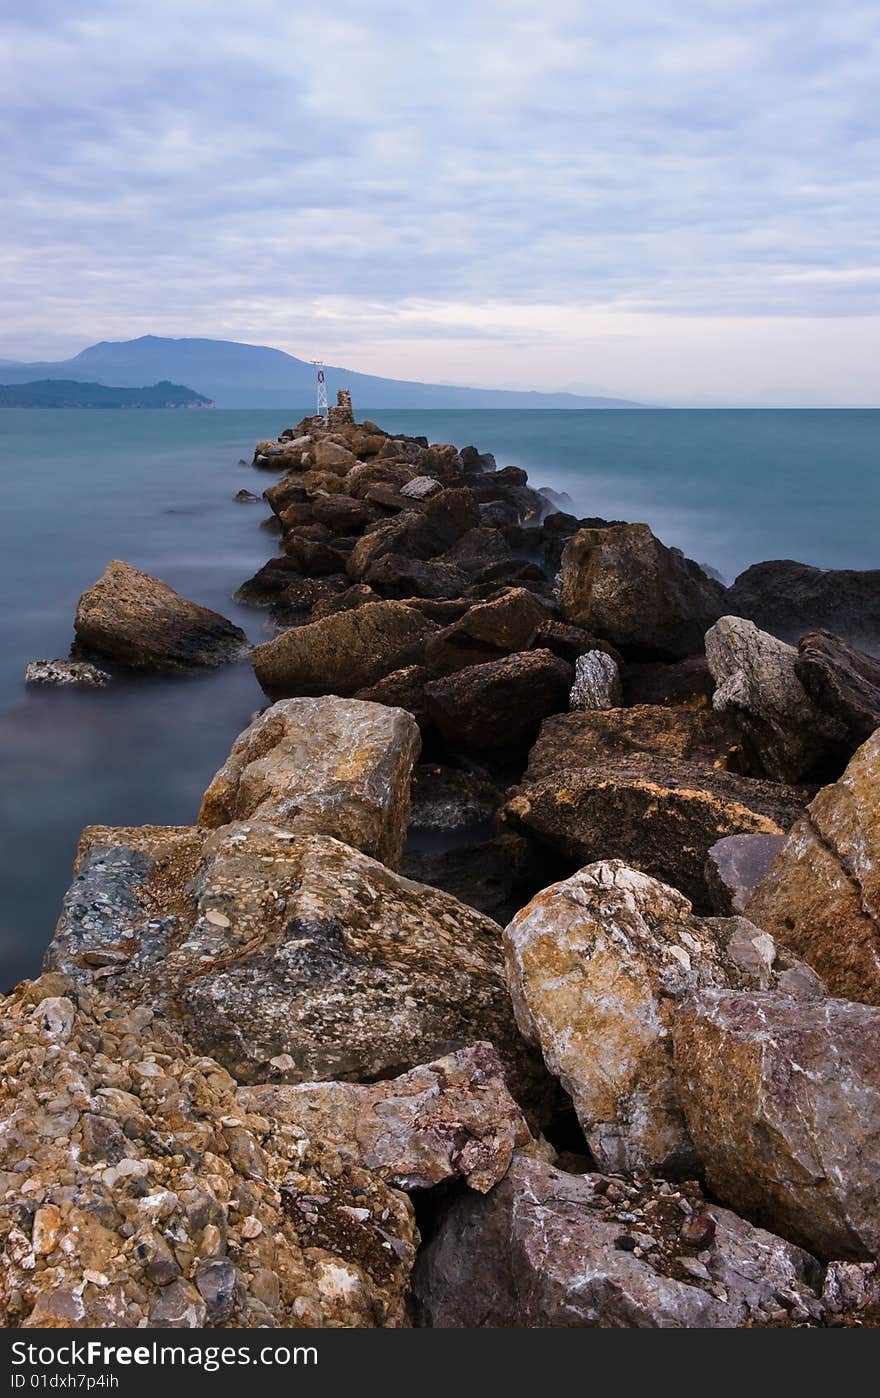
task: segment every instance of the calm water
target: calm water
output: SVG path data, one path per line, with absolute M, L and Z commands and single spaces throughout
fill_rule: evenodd
M 102 692 L 25 691 L 21 676 L 28 660 L 66 655 L 77 598 L 115 556 L 162 577 L 185 595 L 225 613 L 257 640 L 267 635 L 264 613 L 235 606 L 230 595 L 272 553 L 275 537 L 258 527 L 266 509 L 232 502 L 242 485 L 258 493 L 272 478 L 239 464 L 259 438 L 274 436 L 306 410 L 205 412 L 0 411 L 0 566 L 3 584 L 0 635 L 0 987 L 36 970 L 67 885 L 78 832 L 87 823 L 191 822 L 206 784 L 262 698 L 247 664 L 196 679 L 134 681 Z M 494 451 L 500 463 L 524 465 L 534 482 L 570 492 L 580 513 L 650 522 L 664 541 L 717 568 L 728 578 L 760 558 L 794 557 L 823 566 L 880 567 L 880 413 L 867 411 L 789 412 L 466 412 L 384 411 L 376 415 L 385 427 Z

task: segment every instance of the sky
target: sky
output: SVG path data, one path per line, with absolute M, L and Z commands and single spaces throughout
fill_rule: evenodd
M 0 359 L 61 359 L 95 341 L 151 334 L 242 339 L 371 373 L 437 382 L 606 393 L 673 405 L 880 405 L 880 102 L 880 8 L 870 0 L 618 0 L 615 4 L 560 0 L 324 0 L 0 0 Z

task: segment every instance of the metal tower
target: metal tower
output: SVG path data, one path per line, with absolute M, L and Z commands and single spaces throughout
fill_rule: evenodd
M 329 424 L 329 411 L 326 388 L 324 368 L 322 361 L 313 361 L 317 371 L 317 416 L 323 417 L 325 424 Z

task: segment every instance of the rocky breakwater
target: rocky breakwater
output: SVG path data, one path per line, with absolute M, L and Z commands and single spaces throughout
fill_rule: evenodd
M 255 466 L 284 473 L 265 490 L 284 550 L 240 590 L 280 628 L 252 657 L 270 704 L 237 739 L 189 827 L 87 828 L 43 975 L 4 1001 L 0 1225 L 6 1248 L 0 1307 L 5 1325 L 264 1325 L 689 1327 L 875 1325 L 880 1319 L 880 1010 L 876 991 L 877 695 L 874 661 L 834 635 L 805 636 L 796 650 L 731 613 L 730 593 L 646 529 L 562 514 L 515 469 L 497 470 L 491 456 L 357 424 L 347 401 L 259 446 Z

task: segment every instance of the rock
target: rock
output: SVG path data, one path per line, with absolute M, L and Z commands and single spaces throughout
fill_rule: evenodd
M 236 493 L 234 498 L 236 502 L 243 503 L 259 503 L 259 497 L 252 492 L 245 489 L 240 489 Z
M 391 672 L 421 659 L 426 639 L 437 628 L 418 613 L 394 601 L 385 601 L 332 615 L 300 628 L 292 629 L 253 650 L 252 659 L 257 678 L 265 692 L 273 698 L 334 693 L 347 696 L 374 684 Z
M 425 729 L 429 723 L 424 688 L 430 677 L 425 667 L 421 665 L 411 665 L 392 672 L 372 685 L 358 691 L 354 697 L 357 699 L 402 709 L 412 714 L 421 729 Z
M 616 708 L 620 704 L 621 692 L 619 667 L 613 657 L 600 650 L 591 650 L 578 658 L 575 665 L 575 681 L 571 691 L 569 702 L 572 710 L 596 710 Z
M 738 576 L 729 591 L 727 610 L 750 619 L 763 629 L 785 641 L 796 644 L 806 632 L 825 629 L 871 655 L 880 655 L 880 570 L 822 569 L 790 560 L 764 562 L 753 565 Z
M 310 464 L 320 469 L 329 470 L 343 475 L 356 465 L 356 456 L 344 446 L 326 438 L 315 444 L 310 453 L 312 459 Z
M 388 1078 L 481 1038 L 496 1045 L 514 1095 L 528 1104 L 547 1089 L 543 1066 L 519 1039 L 504 979 L 500 927 L 442 892 L 411 882 L 333 838 L 295 835 L 265 822 L 251 821 L 208 831 L 90 829 L 83 838 L 75 880 L 46 962 L 87 984 L 109 972 L 119 999 L 132 997 L 166 1015 L 198 1050 L 218 1058 L 240 1082 Z M 102 955 L 118 956 L 121 945 L 129 954 L 105 967 Z
M 500 659 L 514 652 L 529 650 L 542 623 L 547 620 L 547 610 L 527 589 L 507 587 L 497 599 L 475 604 L 462 617 L 431 637 L 425 648 L 425 663 L 433 675 L 442 676 L 472 666 Z
M 411 716 L 398 709 L 330 696 L 284 700 L 271 706 L 238 737 L 227 760 L 205 792 L 198 824 L 211 828 L 254 817 L 299 834 L 328 834 L 394 868 L 399 864 L 408 823 L 410 778 L 420 747 L 419 729 Z
M 314 495 L 310 502 L 311 516 L 317 522 L 325 525 L 335 534 L 353 534 L 358 533 L 381 517 L 381 512 L 370 502 L 356 499 L 340 492 L 329 494 Z
M 248 643 L 244 632 L 216 613 L 184 599 L 165 583 L 116 559 L 109 564 L 99 580 L 80 597 L 74 622 L 78 646 L 86 652 L 105 656 L 131 668 L 153 671 L 175 671 L 218 666 L 243 657 Z
M 560 599 L 565 616 L 635 654 L 633 658 L 677 660 L 701 650 L 704 633 L 725 609 L 725 589 L 702 572 L 698 565 L 660 543 L 645 524 L 582 529 L 567 543 L 562 560 Z
M 568 879 L 540 892 L 506 927 L 504 937 L 508 982 L 519 1028 L 528 1042 L 540 1046 L 547 1065 L 571 1096 L 587 1142 L 600 1168 L 621 1171 L 654 1170 L 681 1176 L 695 1171 L 699 1164 L 684 1123 L 671 1060 L 670 1035 L 677 1007 L 692 990 L 706 986 L 771 986 L 792 966 L 791 958 L 777 955 L 774 939 L 744 919 L 701 919 L 693 915 L 690 902 L 679 892 L 613 859 L 587 866 Z M 794 988 L 800 993 L 818 993 L 815 978 L 806 977 Z
M 434 680 L 425 687 L 428 715 L 449 744 L 465 751 L 504 751 L 527 741 L 542 719 L 566 703 L 573 676 L 571 666 L 545 649 L 510 655 L 504 659 L 468 667 L 444 678 Z
M 707 662 L 717 685 L 713 698 L 714 709 L 734 716 L 768 776 L 779 781 L 797 782 L 840 767 L 849 755 L 842 726 L 819 711 L 802 686 L 795 669 L 797 651 L 740 617 L 724 616 L 705 634 Z
M 25 672 L 25 683 L 30 685 L 41 684 L 64 685 L 83 685 L 91 687 L 103 687 L 111 681 L 111 675 L 89 662 L 63 660 L 39 660 L 28 663 Z
M 411 848 L 405 853 L 401 867 L 406 877 L 442 890 L 468 906 L 502 923 L 510 921 L 536 889 L 546 882 L 544 866 L 529 841 L 508 831 L 485 840 L 474 834 L 464 843 L 440 850 L 434 845 L 427 848 Z
M 707 710 L 696 710 L 683 706 L 642 705 L 633 707 L 575 711 L 552 715 L 543 722 L 538 739 L 531 752 L 524 782 L 531 783 L 565 771 L 581 772 L 585 768 L 606 766 L 614 761 L 640 755 L 650 755 L 720 771 L 740 770 L 744 761 L 737 726 L 727 718 Z
M 463 1192 L 453 1202 L 434 1237 L 421 1252 L 413 1276 L 419 1324 L 436 1328 L 732 1328 L 767 1325 L 780 1310 L 780 1292 L 807 1317 L 823 1311 L 817 1293 L 822 1271 L 813 1257 L 787 1242 L 749 1224 L 727 1210 L 703 1203 L 695 1185 L 686 1196 L 658 1189 L 654 1181 L 622 1182 L 614 1186 L 623 1202 L 612 1204 L 608 1178 L 594 1174 L 569 1175 L 545 1162 L 517 1153 L 505 1178 L 485 1197 Z M 716 1228 L 703 1265 L 691 1246 L 678 1237 L 682 1219 L 679 1200 L 689 1209 L 710 1209 Z
M 411 827 L 416 830 L 449 831 L 463 829 L 490 821 L 504 800 L 502 790 L 492 782 L 471 772 L 432 763 L 415 766 L 412 777 Z
M 878 731 L 857 751 L 838 782 L 822 789 L 790 832 L 784 846 L 748 905 L 748 914 L 810 964 L 826 980 L 833 995 L 880 1005 L 880 735 Z
M 853 745 L 861 745 L 880 725 L 880 663 L 827 632 L 811 632 L 801 638 L 795 663 L 796 674 L 807 694 L 821 712 L 842 725 L 849 740 Z
M 545 648 L 574 666 L 579 658 L 591 651 L 601 650 L 619 662 L 619 656 L 613 647 L 591 635 L 581 627 L 551 619 L 543 622 L 537 631 L 534 644 L 539 647 Z
M 673 664 L 660 662 L 629 663 L 623 674 L 623 702 L 628 705 L 685 705 L 700 708 L 710 705 L 715 685 L 704 655 L 695 655 Z
M 676 1072 L 685 1115 L 714 1193 L 724 1202 L 793 1239 L 825 1259 L 877 1259 L 880 1244 L 880 1010 L 839 1000 L 798 1001 L 772 993 L 742 994 L 708 990 L 695 995 L 681 1011 L 674 1030 Z
M 468 585 L 467 577 L 452 565 L 440 560 L 411 559 L 401 555 L 391 553 L 386 554 L 370 565 L 364 576 L 365 581 L 382 597 L 401 599 L 417 596 L 432 598 L 454 597 L 462 592 Z
M 443 488 L 440 482 L 428 476 L 416 476 L 401 487 L 400 492 L 403 496 L 417 500 L 421 500 L 435 494 Z
M 706 879 L 713 911 L 722 916 L 744 912 L 756 889 L 785 843 L 784 835 L 760 834 L 736 834 L 724 837 L 708 849 Z
M 444 555 L 444 560 L 462 571 L 473 581 L 479 580 L 486 570 L 496 564 L 506 564 L 513 561 L 513 554 L 509 545 L 498 529 L 479 527 L 474 527 L 463 535 Z
M 515 1149 L 529 1145 L 532 1136 L 518 1107 L 507 1090 L 500 1061 L 491 1044 L 483 1042 L 418 1067 L 395 1079 L 368 1084 L 333 1082 L 239 1088 L 238 1099 L 244 1109 L 300 1128 L 310 1140 L 318 1140 L 338 1150 L 344 1161 L 378 1174 L 388 1183 L 405 1190 L 427 1189 L 447 1179 L 461 1177 L 473 1189 L 485 1193 L 505 1175 Z
M 0 1320 L 5 1328 L 186 1328 L 219 1325 L 236 1328 L 405 1326 L 408 1282 L 418 1235 L 409 1200 L 335 1149 L 236 1099 L 234 1082 L 218 1064 L 193 1052 L 170 1026 L 143 1005 L 127 1004 L 81 985 L 65 998 L 63 977 L 49 976 L 22 985 L 0 1005 L 5 1073 L 0 1100 L 0 1161 L 6 1195 L 0 1219 L 5 1264 L 0 1282 Z M 124 1140 L 126 1155 L 103 1162 L 82 1152 L 89 1106 L 100 1111 L 105 1140 Z M 224 1139 L 232 1121 L 261 1158 L 263 1177 L 242 1173 Z M 45 1010 L 61 998 L 67 1006 L 67 1032 L 48 1053 L 44 1033 Z
M 309 537 L 301 530 L 285 532 L 283 542 L 284 551 L 291 559 L 298 570 L 307 576 L 313 578 L 335 576 L 345 571 L 347 560 L 345 552 L 339 547 L 332 546 L 323 539 Z

